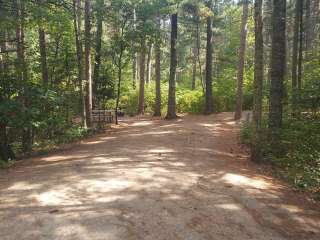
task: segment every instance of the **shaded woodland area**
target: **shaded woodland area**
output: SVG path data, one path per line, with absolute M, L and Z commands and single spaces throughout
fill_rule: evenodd
M 114 110 L 117 119 L 119 109 L 127 116 L 147 114 L 174 120 L 179 113 L 208 114 L 233 111 L 235 120 L 241 120 L 243 110 L 253 111 L 241 129 L 242 140 L 251 148 L 251 158 L 254 162 L 271 164 L 277 167 L 279 173 L 295 186 L 309 190 L 319 197 L 320 191 L 320 39 L 319 33 L 320 19 L 319 0 L 258 0 L 252 1 L 214 0 L 31 0 L 0 0 L 0 151 L 1 165 L 5 165 L 16 158 L 34 150 L 47 150 L 57 145 L 72 142 L 95 133 L 96 129 L 92 121 L 92 109 Z

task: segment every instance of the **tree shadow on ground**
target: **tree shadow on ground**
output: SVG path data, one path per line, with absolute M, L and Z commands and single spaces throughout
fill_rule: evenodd
M 310 205 L 301 202 L 296 194 L 290 194 L 287 187 L 257 172 L 254 165 L 248 162 L 246 152 L 237 144 L 238 125 L 232 121 L 231 114 L 221 114 L 216 116 L 188 116 L 175 121 L 167 121 L 144 119 L 125 121 L 125 127 L 111 131 L 87 141 L 71 149 L 47 156 L 32 159 L 8 171 L 2 171 L 0 181 L 0 239 L 6 240 L 21 239 L 27 240 L 40 239 L 86 239 L 90 240 L 101 239 L 153 239 L 190 239 L 194 240 L 213 239 L 320 239 L 319 212 Z

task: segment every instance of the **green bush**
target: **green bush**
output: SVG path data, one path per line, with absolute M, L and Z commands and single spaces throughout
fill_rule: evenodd
M 203 113 L 205 109 L 205 104 L 204 95 L 201 89 L 200 89 L 192 91 L 193 90 L 186 90 L 178 91 L 177 94 L 177 112 L 184 113 Z
M 288 171 L 286 176 L 298 186 L 304 188 L 311 188 L 320 191 L 320 122 L 316 120 L 309 120 L 305 119 L 301 120 L 287 120 L 281 132 L 281 149 L 286 149 L 286 153 L 281 159 L 274 159 L 274 162 Z
M 63 143 L 67 143 L 79 140 L 90 134 L 90 130 L 84 128 L 79 125 L 75 125 L 65 131 L 65 132 L 59 139 L 61 140 L 58 142 Z
M 139 97 L 139 89 L 137 89 L 131 90 L 133 89 L 123 92 L 121 97 L 120 98 L 119 105 L 120 107 L 127 115 L 132 116 L 136 115 L 138 111 Z M 145 106 L 145 113 L 151 113 L 151 115 L 154 111 L 155 101 L 155 86 L 154 82 L 151 83 L 145 86 L 145 92 L 144 96 Z M 162 112 L 164 113 L 166 109 L 167 101 L 167 91 L 168 87 L 166 83 L 162 83 L 161 90 L 161 96 Z M 104 107 L 107 109 L 114 109 L 116 104 L 116 100 L 114 99 L 110 99 L 105 102 Z
M 308 189 L 317 194 L 320 195 L 320 123 L 319 119 L 310 119 L 306 118 L 302 119 L 285 119 L 283 126 L 279 133 L 280 139 L 279 145 L 276 149 L 272 148 L 272 144 L 268 136 L 268 130 L 264 127 L 262 137 L 262 150 L 264 158 L 267 161 L 278 167 L 279 171 L 283 177 L 296 186 L 300 188 Z M 251 124 L 244 124 L 241 131 L 242 142 L 249 145 L 251 141 Z

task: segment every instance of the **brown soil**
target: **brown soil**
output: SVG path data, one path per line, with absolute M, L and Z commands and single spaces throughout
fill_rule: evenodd
M 72 148 L 50 155 L 27 160 L 8 170 L 0 170 L 0 240 L 38 240 L 42 239 L 63 240 L 200 240 L 235 240 L 320 239 L 320 214 L 319 207 L 307 201 L 303 194 L 295 192 L 285 185 L 263 173 L 263 169 L 249 161 L 245 149 L 238 144 L 239 125 L 233 121 L 230 112 L 209 116 L 186 116 L 173 122 L 148 118 L 133 118 L 122 121 L 121 126 L 100 135 Z

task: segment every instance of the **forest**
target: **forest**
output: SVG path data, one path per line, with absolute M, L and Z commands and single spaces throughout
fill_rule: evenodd
M 51 154 L 53 149 L 105 134 L 105 145 L 111 152 L 124 143 L 114 144 L 111 136 L 121 135 L 125 124 L 134 128 L 147 121 L 158 126 L 159 132 L 163 124 L 187 124 L 190 132 L 186 138 L 189 143 L 196 137 L 194 152 L 199 150 L 199 158 L 194 156 L 194 161 L 201 161 L 201 155 L 211 138 L 197 139 L 196 134 L 203 134 L 196 126 L 210 127 L 220 134 L 224 149 L 230 149 L 230 155 L 236 150 L 227 138 L 229 134 L 238 147 L 245 148 L 249 163 L 270 170 L 272 176 L 316 201 L 320 198 L 320 0 L 78 0 L 0 0 L 0 168 L 9 169 L 24 162 L 27 157 Z M 138 148 L 143 152 L 148 150 L 149 136 L 160 138 L 161 132 L 153 133 L 146 124 L 144 131 L 149 132 Z M 177 128 L 162 142 L 167 144 L 185 130 Z M 100 112 L 108 115 L 108 123 L 100 122 Z M 134 141 L 123 146 L 129 149 L 135 145 Z M 312 230 L 314 235 L 320 234 L 319 226 L 313 225 L 319 232 Z M 231 123 L 239 130 L 234 136 Z M 213 144 L 208 147 L 208 151 L 217 150 Z M 183 142 L 172 142 L 172 147 L 178 145 Z M 167 153 L 156 152 L 160 158 Z M 230 116 L 223 121 L 221 116 Z M 110 136 L 109 129 L 115 129 Z M 88 153 L 95 153 L 93 148 Z

